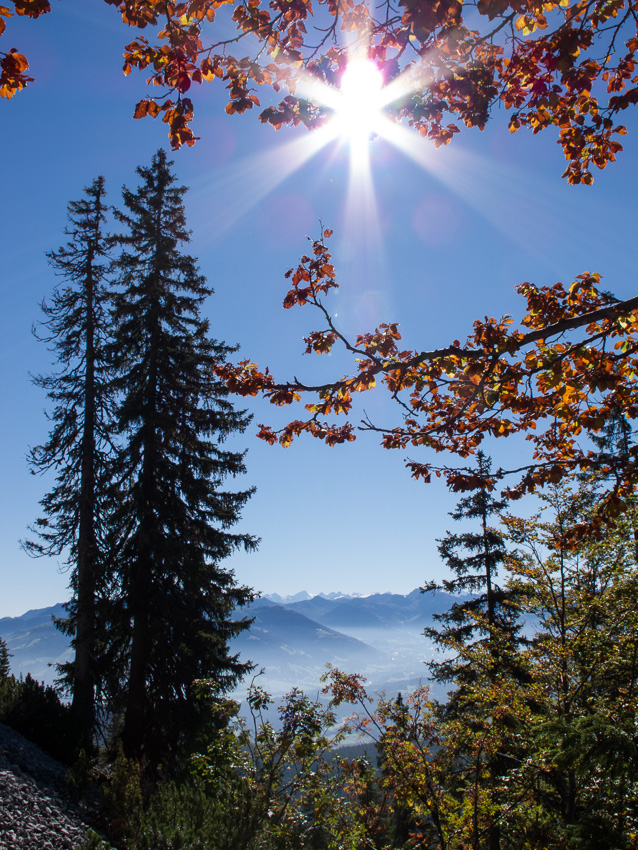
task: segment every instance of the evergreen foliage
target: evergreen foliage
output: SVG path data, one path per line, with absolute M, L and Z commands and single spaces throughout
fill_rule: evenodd
M 627 836 L 638 831 L 638 735 L 636 731 L 638 672 L 638 585 L 634 541 L 635 518 L 628 511 L 611 530 L 574 548 L 570 532 L 593 513 L 596 492 L 583 486 L 576 494 L 562 487 L 543 497 L 543 512 L 528 520 L 509 518 L 507 524 L 510 536 L 519 547 L 509 563 L 516 590 L 537 627 L 530 649 L 532 683 L 537 709 L 530 718 L 525 757 L 510 791 L 519 802 L 516 813 L 524 826 L 520 834 L 535 834 L 538 842 L 545 840 L 579 850 L 628 847 Z
M 443 581 L 441 585 L 431 582 L 423 588 L 424 592 L 442 590 L 466 598 L 453 604 L 447 612 L 432 616 L 441 626 L 426 627 L 424 633 L 451 657 L 430 663 L 435 681 L 455 685 L 448 707 L 448 713 L 456 710 L 456 706 L 471 694 L 478 680 L 486 678 L 491 681 L 501 678 L 506 670 L 512 673 L 517 664 L 518 633 L 520 629 L 518 613 L 511 593 L 497 584 L 497 573 L 506 558 L 505 535 L 490 524 L 505 507 L 505 502 L 491 495 L 491 461 L 479 450 L 475 474 L 485 482 L 483 487 L 460 499 L 456 509 L 450 514 L 455 521 L 470 520 L 478 521 L 479 529 L 447 534 L 439 543 L 439 553 L 456 577 Z
M 116 239 L 107 234 L 104 180 L 97 177 L 82 199 L 69 205 L 68 243 L 48 256 L 62 282 L 43 306 L 42 338 L 56 355 L 57 371 L 34 379 L 53 404 L 49 440 L 31 451 L 29 460 L 34 473 L 54 472 L 55 484 L 42 500 L 43 512 L 24 547 L 33 555 L 63 555 L 71 569 L 72 596 L 67 618 L 56 624 L 72 638 L 75 662 L 62 666 L 63 684 L 71 694 L 79 749 L 93 746 L 100 713 L 122 720 L 127 754 L 145 757 L 152 765 L 169 756 L 196 730 L 199 709 L 190 688 L 197 679 L 211 679 L 222 693 L 232 687 L 250 666 L 231 653 L 228 642 L 249 624 L 233 611 L 253 598 L 251 590 L 238 584 L 221 562 L 238 548 L 253 549 L 257 542 L 249 535 L 231 531 L 253 490 L 232 492 L 224 488 L 225 479 L 244 473 L 244 453 L 223 447 L 224 441 L 245 430 L 250 417 L 235 408 L 212 368 L 235 349 L 209 337 L 209 322 L 200 315 L 202 304 L 211 293 L 193 258 L 179 249 L 188 239 L 183 202 L 184 188 L 177 188 L 164 151 L 159 151 L 149 168 L 140 168 L 141 186 L 135 191 L 124 190 L 124 212 L 114 212 L 124 232 Z M 116 243 L 123 251 L 115 263 L 108 254 Z
M 54 688 L 44 685 L 27 674 L 26 678 L 11 676 L 0 679 L 0 722 L 11 727 L 35 743 L 54 757 L 69 764 L 75 755 L 76 729 L 70 707 L 61 702 Z
M 210 292 L 192 257 L 179 250 L 189 240 L 183 203 L 185 188 L 176 187 L 165 152 L 157 152 L 150 167 L 137 169 L 141 181 L 137 191 L 123 190 L 124 211 L 116 214 L 126 233 L 119 240 L 123 249 L 115 265 L 119 288 L 114 301 L 112 359 L 120 401 L 117 416 L 120 445 L 116 473 L 119 496 L 112 520 L 118 535 L 115 564 L 123 597 L 123 619 L 117 634 L 127 663 L 123 681 L 112 684 L 124 713 L 123 739 L 127 755 L 145 756 L 156 763 L 173 751 L 196 724 L 198 710 L 190 690 L 194 680 L 211 678 L 222 692 L 230 689 L 250 667 L 229 652 L 229 640 L 248 626 L 248 619 L 233 618 L 233 610 L 253 599 L 249 588 L 237 585 L 233 573 L 219 564 L 239 547 L 252 550 L 257 542 L 247 534 L 230 532 L 253 490 L 231 492 L 222 488 L 225 479 L 244 473 L 244 453 L 223 448 L 223 440 L 245 429 L 250 417 L 234 408 L 225 386 L 215 377 L 212 367 L 234 349 L 209 337 L 209 324 L 199 312 Z
M 100 647 L 105 639 L 100 623 L 99 600 L 105 598 L 108 566 L 104 542 L 109 505 L 110 455 L 113 411 L 109 369 L 106 354 L 109 324 L 108 257 L 111 240 L 105 230 L 106 214 L 104 179 L 99 176 L 85 191 L 83 199 L 68 204 L 68 244 L 48 254 L 50 264 L 63 282 L 56 288 L 50 302 L 41 304 L 44 315 L 39 338 L 49 344 L 56 357 L 58 370 L 50 375 L 36 377 L 33 382 L 45 389 L 54 409 L 49 415 L 52 425 L 47 442 L 31 450 L 29 460 L 33 473 L 55 472 L 55 484 L 40 502 L 45 515 L 35 524 L 35 536 L 24 544 L 27 551 L 35 556 L 64 554 L 71 569 L 72 598 L 68 606 L 69 618 L 56 624 L 71 637 L 76 660 L 63 668 L 65 684 L 72 694 L 72 706 L 80 746 L 91 747 L 96 718 L 96 691 L 100 693 L 102 676 Z
M 127 844 L 128 850 L 231 850 L 238 845 L 229 843 L 229 838 L 238 823 L 239 812 L 233 810 L 222 801 L 204 791 L 203 783 L 191 782 L 177 783 L 171 782 L 160 787 L 146 809 L 139 809 L 131 824 L 131 836 Z
M 10 655 L 5 641 L 0 636 L 0 680 L 8 677 L 10 670 L 10 660 L 9 662 Z
M 528 679 L 520 649 L 520 623 L 518 610 L 512 592 L 497 585 L 497 575 L 507 555 L 504 534 L 490 524 L 505 507 L 505 502 L 492 497 L 491 460 L 478 451 L 475 475 L 483 481 L 483 486 L 460 500 L 452 516 L 454 520 L 478 521 L 479 529 L 447 534 L 439 543 L 439 553 L 456 576 L 441 586 L 451 594 L 471 594 L 462 601 L 454 603 L 448 611 L 433 617 L 442 627 L 427 627 L 424 633 L 450 654 L 448 658 L 430 664 L 434 679 L 453 686 L 447 702 L 437 707 L 437 713 L 446 743 L 441 756 L 445 763 L 443 770 L 446 788 L 457 799 L 467 841 L 472 850 L 498 850 L 503 846 L 499 811 L 507 793 L 507 775 L 518 761 L 520 747 L 518 729 L 524 697 L 520 686 Z M 431 582 L 424 591 L 441 589 Z

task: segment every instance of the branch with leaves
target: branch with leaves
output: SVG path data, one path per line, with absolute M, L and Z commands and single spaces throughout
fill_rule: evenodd
M 638 102 L 636 56 L 638 49 L 638 16 L 630 0 L 482 0 L 470 6 L 471 22 L 459 0 L 427 3 L 422 0 L 400 0 L 397 8 L 388 0 L 377 6 L 342 0 L 192 0 L 104 0 L 117 9 L 125 25 L 154 34 L 138 36 L 124 47 L 124 74 L 134 69 L 151 71 L 147 81 L 155 93 L 139 100 L 134 117 L 161 117 L 168 126 L 172 148 L 196 143 L 191 124 L 195 112 L 189 92 L 193 85 L 220 80 L 228 89 L 227 113 L 242 113 L 261 105 L 256 92 L 262 85 L 286 94 L 280 102 L 261 111 L 260 119 L 278 128 L 285 124 L 315 127 L 325 120 L 330 111 L 297 95 L 300 73 L 337 87 L 353 46 L 366 53 L 377 65 L 387 83 L 402 77 L 407 86 L 387 110 L 394 119 L 408 123 L 437 146 L 448 143 L 463 125 L 482 129 L 499 104 L 510 111 L 509 130 L 529 127 L 535 133 L 554 126 L 567 161 L 565 175 L 571 183 L 592 183 L 591 167 L 604 168 L 623 149 L 619 139 L 627 131 L 617 118 Z M 30 83 L 27 59 L 14 48 L 1 54 L 0 96 L 9 98 Z M 13 14 L 35 18 L 51 10 L 48 0 L 6 0 L 10 5 L 0 5 L 0 35 Z
M 600 434 L 619 409 L 630 422 L 638 416 L 638 298 L 620 301 L 599 288 L 600 275 L 584 272 L 569 286 L 539 287 L 529 282 L 517 287 L 527 306 L 517 327 L 511 317 L 477 319 L 465 341 L 454 340 L 448 347 L 422 351 L 403 348 L 397 323 L 385 324 L 351 341 L 336 327 L 324 300 L 337 285 L 335 271 L 326 241 L 332 233 L 327 229 L 296 269 L 287 273 L 292 285 L 284 299 L 284 308 L 310 304 L 326 324 L 305 338 L 306 353 L 325 354 L 340 346 L 354 358 L 352 374 L 311 386 L 297 379 L 279 381 L 267 370 L 261 372 L 256 363 L 220 364 L 218 372 L 232 392 L 246 396 L 260 395 L 279 407 L 304 400 L 305 418 L 293 420 L 278 430 L 262 424 L 258 435 L 271 444 L 289 445 L 304 432 L 331 445 L 355 440 L 357 428 L 352 420 L 354 396 L 381 386 L 396 403 L 398 422 L 384 426 L 365 418 L 357 429 L 376 432 L 385 449 L 429 449 L 465 460 L 471 457 L 488 437 L 501 438 L 521 434 L 531 445 L 530 463 L 516 470 L 497 469 L 487 482 L 463 466 L 438 465 L 432 460 L 405 460 L 414 478 L 429 481 L 434 472 L 455 492 L 493 486 L 507 475 L 513 480 L 504 492 L 512 499 L 592 467 L 610 483 L 601 505 L 601 515 L 611 520 L 624 510 L 628 496 L 634 491 L 638 459 L 635 447 L 622 456 L 600 456 L 588 438 Z M 329 416 L 344 417 L 344 421 L 327 422 Z

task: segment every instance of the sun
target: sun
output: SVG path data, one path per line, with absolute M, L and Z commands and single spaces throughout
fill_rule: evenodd
M 325 145 L 335 140 L 349 147 L 352 167 L 357 169 L 364 168 L 369 156 L 369 143 L 371 139 L 386 136 L 390 122 L 384 113 L 385 109 L 394 98 L 387 95 L 394 89 L 384 85 L 384 78 L 376 63 L 364 55 L 351 55 L 336 87 L 302 74 L 299 79 L 299 89 L 308 100 L 326 107 L 332 112 L 332 116 L 320 131 Z
M 390 116 L 388 107 L 423 87 L 422 78 L 409 69 L 391 80 L 386 80 L 377 63 L 368 55 L 368 51 L 360 47 L 348 55 L 347 61 L 337 80 L 329 83 L 301 70 L 296 73 L 296 95 L 311 104 L 324 109 L 327 119 L 322 125 L 305 136 L 290 140 L 276 149 L 242 163 L 224 181 L 233 190 L 228 192 L 233 198 L 231 208 L 224 208 L 224 227 L 236 220 L 323 149 L 336 143 L 337 149 L 348 149 L 350 162 L 346 206 L 359 229 L 369 228 L 373 242 L 379 237 L 372 169 L 377 139 L 400 150 L 423 167 L 429 169 L 429 156 L 422 151 L 421 139 Z
M 366 58 L 355 58 L 349 62 L 342 76 L 339 91 L 339 97 L 334 100 L 334 129 L 338 136 L 348 141 L 354 149 L 366 144 L 374 135 L 378 134 L 383 120 L 383 77 L 375 63 Z

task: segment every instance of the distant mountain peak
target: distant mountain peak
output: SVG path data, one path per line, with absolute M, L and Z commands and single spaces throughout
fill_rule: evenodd
M 319 596 L 325 599 L 331 600 L 342 599 L 346 599 L 363 598 L 365 594 L 356 593 L 352 593 L 348 594 L 336 591 L 338 592 L 331 592 L 327 594 L 323 593 L 317 594 Z
M 294 594 L 283 596 L 277 593 L 264 593 L 262 597 L 278 604 L 291 604 L 308 600 L 319 597 L 327 600 L 346 599 L 363 598 L 365 594 L 355 593 L 348 594 L 339 591 L 327 593 L 311 594 L 304 590 Z
M 262 597 L 278 604 L 288 604 L 296 602 L 305 601 L 312 598 L 308 592 L 304 591 L 301 591 L 295 594 L 283 596 L 277 593 L 267 594 L 262 594 Z

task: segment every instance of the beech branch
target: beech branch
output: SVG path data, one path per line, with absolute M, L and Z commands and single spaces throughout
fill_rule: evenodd
M 513 355 L 530 345 L 606 319 L 615 320 L 627 315 L 638 309 L 638 295 L 627 300 L 614 302 L 608 306 L 559 321 L 541 328 L 530 331 L 517 338 L 509 338 L 504 348 L 500 351 L 455 346 L 423 351 L 406 360 L 386 359 L 374 355 L 347 342 L 330 321 L 330 326 L 351 353 L 364 357 L 374 363 L 360 375 L 325 384 L 315 385 L 306 384 L 295 377 L 291 382 L 270 385 L 272 390 L 293 389 L 300 392 L 317 393 L 348 388 L 354 389 L 371 377 L 380 373 L 403 372 L 429 362 L 452 357 L 464 360 L 478 360 L 488 357 L 493 360 L 495 352 L 499 357 L 503 354 Z M 611 332 L 611 328 L 607 331 L 599 332 L 596 337 L 606 336 Z

